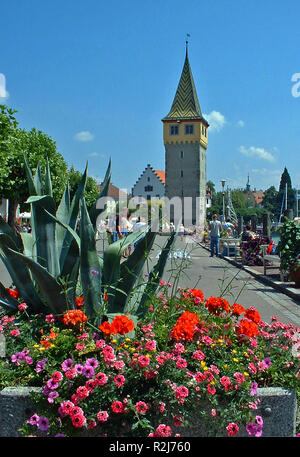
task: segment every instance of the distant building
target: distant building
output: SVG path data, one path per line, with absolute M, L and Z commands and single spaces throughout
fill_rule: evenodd
M 132 189 L 132 197 L 139 197 L 148 200 L 155 198 L 159 199 L 164 197 L 165 193 L 165 171 L 153 169 L 149 163 L 135 184 Z
M 245 197 L 248 201 L 251 207 L 261 207 L 264 196 L 264 192 L 262 190 L 258 190 L 254 189 L 254 191 L 251 191 L 250 179 L 249 178 L 249 172 L 246 186 L 244 190 Z

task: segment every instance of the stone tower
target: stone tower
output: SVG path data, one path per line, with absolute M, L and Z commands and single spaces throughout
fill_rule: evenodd
M 172 199 L 170 207 L 170 218 L 176 224 L 181 218 L 185 226 L 195 225 L 203 227 L 206 216 L 206 151 L 208 142 L 207 133 L 209 125 L 202 115 L 198 99 L 188 56 L 188 43 L 186 43 L 186 54 L 183 69 L 172 106 L 170 112 L 162 119 L 163 125 L 163 134 L 165 149 L 165 168 L 166 172 L 165 195 L 168 199 Z

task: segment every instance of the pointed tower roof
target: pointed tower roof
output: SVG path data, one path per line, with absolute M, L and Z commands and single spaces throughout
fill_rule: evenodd
M 162 119 L 164 121 L 168 120 L 187 119 L 203 119 L 207 124 L 207 121 L 203 118 L 200 106 L 197 95 L 193 77 L 188 57 L 188 48 L 186 43 L 186 53 L 185 60 L 181 76 L 173 102 L 171 109 L 167 116 Z

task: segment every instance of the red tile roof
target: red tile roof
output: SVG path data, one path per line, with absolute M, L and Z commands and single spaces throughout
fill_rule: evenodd
M 114 198 L 118 198 L 119 196 L 123 197 L 127 197 L 128 195 L 117 187 L 112 184 L 109 184 L 108 196 Z M 102 185 L 98 185 L 98 188 L 99 192 L 101 191 L 102 187 Z
M 154 170 L 154 172 L 163 183 L 164 185 L 165 183 L 165 171 L 159 170 Z

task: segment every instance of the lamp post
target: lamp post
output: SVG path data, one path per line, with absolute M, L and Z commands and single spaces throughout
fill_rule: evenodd
M 222 220 L 223 218 L 222 222 L 225 222 L 225 194 L 224 189 L 226 181 L 227 180 L 223 179 L 221 180 L 222 188 L 222 197 L 223 207 Z

